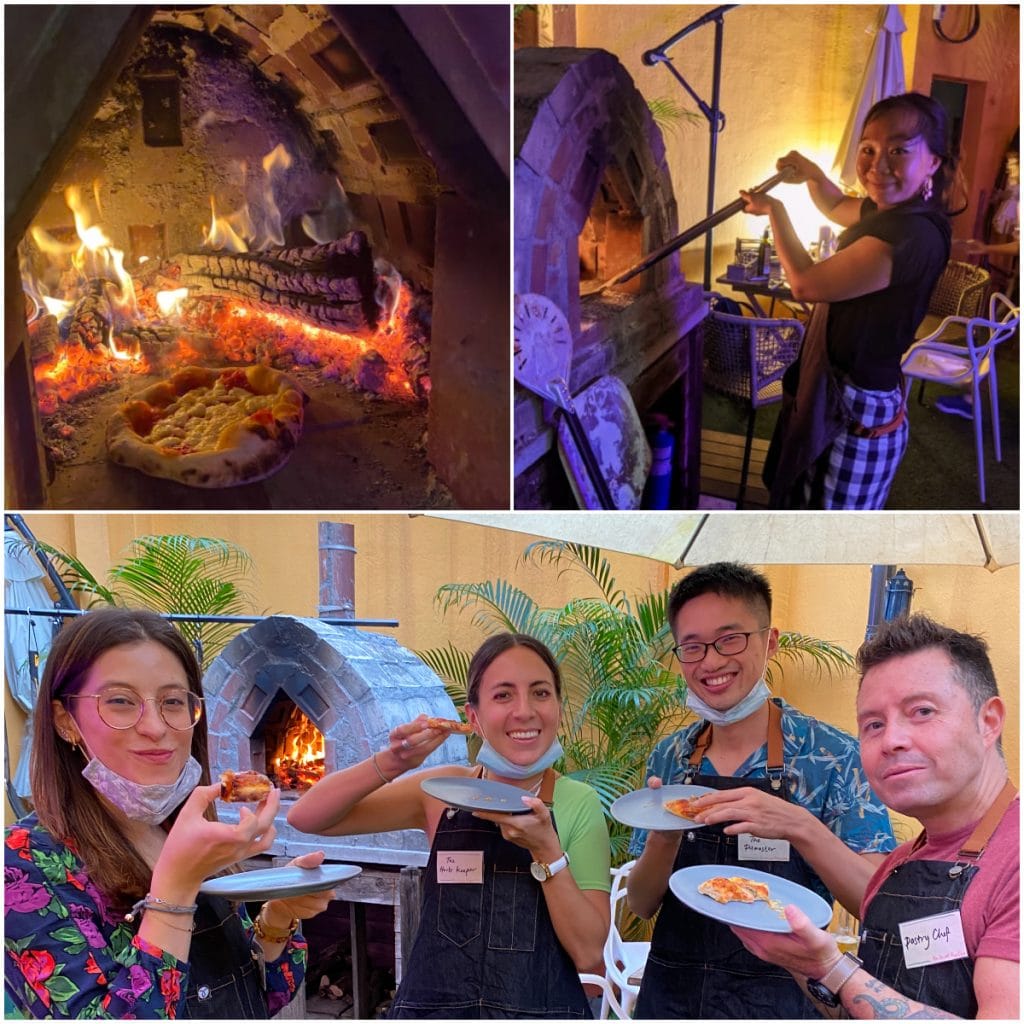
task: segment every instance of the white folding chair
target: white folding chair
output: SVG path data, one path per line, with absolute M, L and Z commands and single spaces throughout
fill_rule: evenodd
M 981 384 L 987 377 L 995 457 L 1001 463 L 1001 443 L 995 351 L 997 346 L 1014 335 L 1019 327 L 1020 308 L 1001 292 L 990 296 L 988 317 L 947 316 L 930 335 L 911 346 L 902 359 L 902 371 L 906 379 L 905 389 L 908 396 L 913 379 L 955 386 L 970 386 L 972 390 L 972 407 L 981 503 L 985 502 L 985 484 Z M 957 335 L 957 342 L 943 341 L 943 335 Z

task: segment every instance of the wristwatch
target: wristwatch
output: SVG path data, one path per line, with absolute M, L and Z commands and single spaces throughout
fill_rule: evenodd
M 568 866 L 569 862 L 568 854 L 563 852 L 562 856 L 550 864 L 535 861 L 531 862 L 530 871 L 533 877 L 539 882 L 543 883 Z
M 839 993 L 842 987 L 863 964 L 862 960 L 850 953 L 844 952 L 834 966 L 820 979 L 807 979 L 807 989 L 810 995 L 827 1007 L 834 1008 L 840 1005 Z

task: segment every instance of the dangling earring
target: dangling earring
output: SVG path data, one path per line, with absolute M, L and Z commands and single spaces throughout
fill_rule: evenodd
M 82 751 L 77 738 L 72 737 L 71 735 L 62 731 L 63 732 L 59 732 L 60 738 L 73 747 L 73 749 L 81 755 Z
M 926 203 L 932 200 L 933 192 L 933 180 L 931 176 L 927 176 L 921 186 L 921 196 Z

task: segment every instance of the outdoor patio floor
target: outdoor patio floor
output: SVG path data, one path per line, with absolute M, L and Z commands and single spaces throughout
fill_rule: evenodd
M 1002 450 L 1002 463 L 995 462 L 987 394 L 983 396 L 985 463 L 987 501 L 980 503 L 973 421 L 937 411 L 932 404 L 938 395 L 953 393 L 951 389 L 929 384 L 925 390 L 925 406 L 918 404 L 916 383 L 909 398 L 910 436 L 908 448 L 893 485 L 887 506 L 889 510 L 1020 509 L 1020 358 L 1018 337 L 999 347 L 998 371 Z M 705 389 L 702 421 L 706 444 L 708 431 L 734 435 L 741 455 L 747 415 L 746 406 Z M 758 410 L 754 437 L 768 442 L 779 413 L 779 403 Z M 759 465 L 756 461 L 748 482 L 749 497 L 744 507 L 763 507 L 763 492 L 759 493 Z M 708 505 L 714 504 L 712 488 Z

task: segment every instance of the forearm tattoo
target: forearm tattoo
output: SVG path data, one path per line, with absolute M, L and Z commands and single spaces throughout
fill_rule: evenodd
M 874 978 L 870 978 L 863 983 L 866 990 L 879 995 L 857 994 L 851 998 L 851 1011 L 860 1004 L 860 1009 L 869 1008 L 871 1012 L 866 1016 L 872 1019 L 959 1019 L 954 1015 L 917 1002 L 912 1002 Z M 911 1012 L 911 1005 L 920 1008 Z

